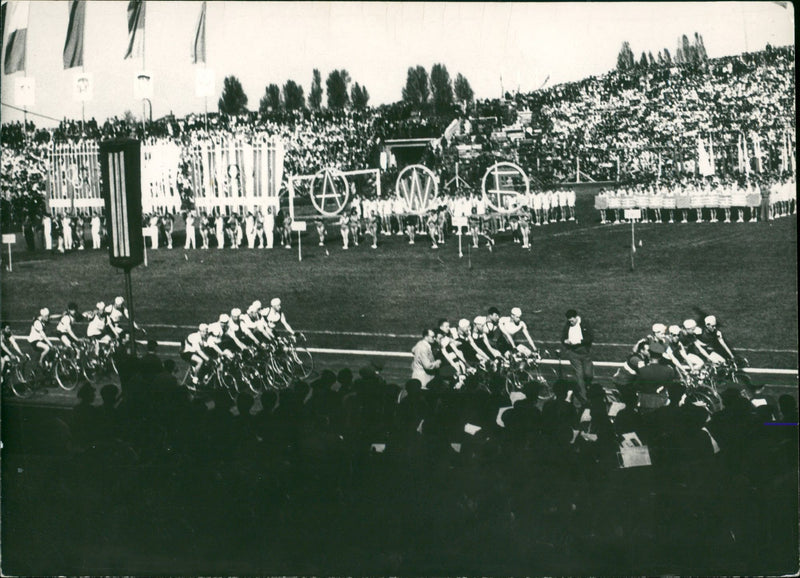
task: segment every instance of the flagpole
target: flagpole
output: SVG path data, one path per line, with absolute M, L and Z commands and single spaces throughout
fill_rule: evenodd
M 143 12 L 142 17 L 142 71 L 146 70 L 145 50 L 146 52 L 146 7 L 144 3 L 142 5 Z M 145 99 L 143 94 L 142 103 L 142 128 L 143 126 L 142 142 L 143 144 L 146 137 L 146 127 L 145 104 Z M 151 112 L 152 110 L 152 103 L 151 105 Z

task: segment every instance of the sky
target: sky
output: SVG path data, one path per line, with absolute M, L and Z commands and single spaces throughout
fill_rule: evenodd
M 216 96 L 207 99 L 208 111 L 215 111 L 225 75 L 237 75 L 249 99 L 248 107 L 255 111 L 268 83 L 284 84 L 288 78 L 300 83 L 308 96 L 314 67 L 320 69 L 324 81 L 331 69 L 346 68 L 353 80 L 367 87 L 372 106 L 400 100 L 408 66 L 445 64 L 452 78 L 461 72 L 470 82 L 477 98 L 498 97 L 505 89 L 526 91 L 604 73 L 613 68 L 622 42 L 628 40 L 637 59 L 643 50 L 656 53 L 665 46 L 674 55 L 680 35 L 702 34 L 709 58 L 763 49 L 767 43 L 777 46 L 794 45 L 794 9 L 792 3 L 760 2 L 524 3 L 436 2 L 207 2 L 207 67 L 215 72 Z M 87 1 L 84 70 L 93 76 L 93 100 L 85 104 L 85 117 L 101 120 L 130 110 L 139 118 L 143 103 L 133 97 L 133 78 L 143 67 L 154 76 L 153 118 L 174 114 L 202 113 L 207 102 L 195 95 L 196 65 L 191 64 L 190 49 L 201 2 L 148 1 L 145 37 L 145 59 L 122 60 L 127 46 L 126 1 Z M 63 70 L 62 55 L 68 20 L 69 1 L 32 1 L 29 12 L 26 71 L 2 76 L 2 123 L 21 120 L 23 113 L 4 105 L 14 103 L 13 79 L 25 75 L 36 79 L 35 104 L 28 110 L 57 119 L 81 119 L 81 103 L 73 100 L 72 87 L 78 69 Z M 39 126 L 53 126 L 55 121 L 28 115 Z

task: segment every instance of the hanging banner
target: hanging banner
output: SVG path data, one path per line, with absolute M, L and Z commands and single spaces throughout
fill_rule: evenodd
M 200 98 L 213 97 L 216 93 L 214 72 L 212 69 L 204 68 L 198 68 L 196 71 L 196 96 Z
M 80 102 L 90 102 L 93 98 L 93 79 L 91 73 L 83 72 L 75 75 L 73 83 L 73 100 Z
M 134 98 L 138 100 L 153 98 L 153 83 L 152 76 L 150 71 L 140 71 L 136 76 L 134 80 Z
M 31 107 L 35 105 L 35 78 L 31 77 L 20 77 L 14 79 L 14 101 L 17 106 L 27 107 Z

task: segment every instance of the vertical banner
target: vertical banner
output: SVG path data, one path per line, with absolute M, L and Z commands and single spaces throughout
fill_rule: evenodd
M 69 19 L 63 54 L 63 61 L 64 69 L 68 69 L 83 66 L 84 38 L 85 9 L 86 5 L 85 0 L 72 0 L 69 11 Z
M 137 58 L 143 54 L 144 48 L 145 11 L 146 7 L 144 0 L 131 0 L 128 5 L 127 11 L 128 33 L 129 37 L 128 46 L 125 54 L 124 59 L 132 58 Z
M 201 8 L 195 30 L 192 46 L 192 63 L 196 64 L 201 63 L 206 64 L 206 3 L 204 0 L 201 4 Z
M 21 0 L 4 4 L 6 11 L 5 26 L 8 31 L 4 43 L 4 55 L 3 64 L 5 74 L 26 70 L 26 44 L 30 2 Z
M 112 266 L 128 270 L 143 262 L 144 250 L 144 242 L 142 232 L 141 163 L 141 153 L 139 141 L 131 139 L 123 139 L 112 141 L 104 141 L 100 146 L 101 167 L 109 243 L 110 262 Z

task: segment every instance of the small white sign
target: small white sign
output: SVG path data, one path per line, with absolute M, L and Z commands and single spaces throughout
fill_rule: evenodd
M 87 102 L 93 100 L 93 79 L 91 73 L 80 73 L 75 75 L 73 85 L 73 100 L 80 102 Z
M 215 78 L 213 69 L 203 68 L 198 68 L 196 71 L 196 97 L 213 97 L 215 94 Z
M 153 94 L 153 79 L 150 71 L 139 71 L 134 78 L 134 98 L 138 100 L 152 98 Z
M 15 79 L 14 88 L 14 101 L 17 106 L 30 107 L 35 105 L 35 78 L 31 77 L 20 77 Z
M 9 244 L 15 244 L 16 242 L 16 235 L 14 234 L 3 234 L 2 237 L 2 243 Z
M 464 227 L 468 227 L 468 218 L 465 216 L 454 216 L 452 219 L 452 225 L 457 228 Z
M 632 219 L 636 220 L 641 219 L 641 209 L 625 209 L 624 216 L 625 220 Z
M 307 229 L 307 225 L 306 221 L 292 221 L 291 226 L 291 230 L 294 231 L 301 232 L 305 232 Z

